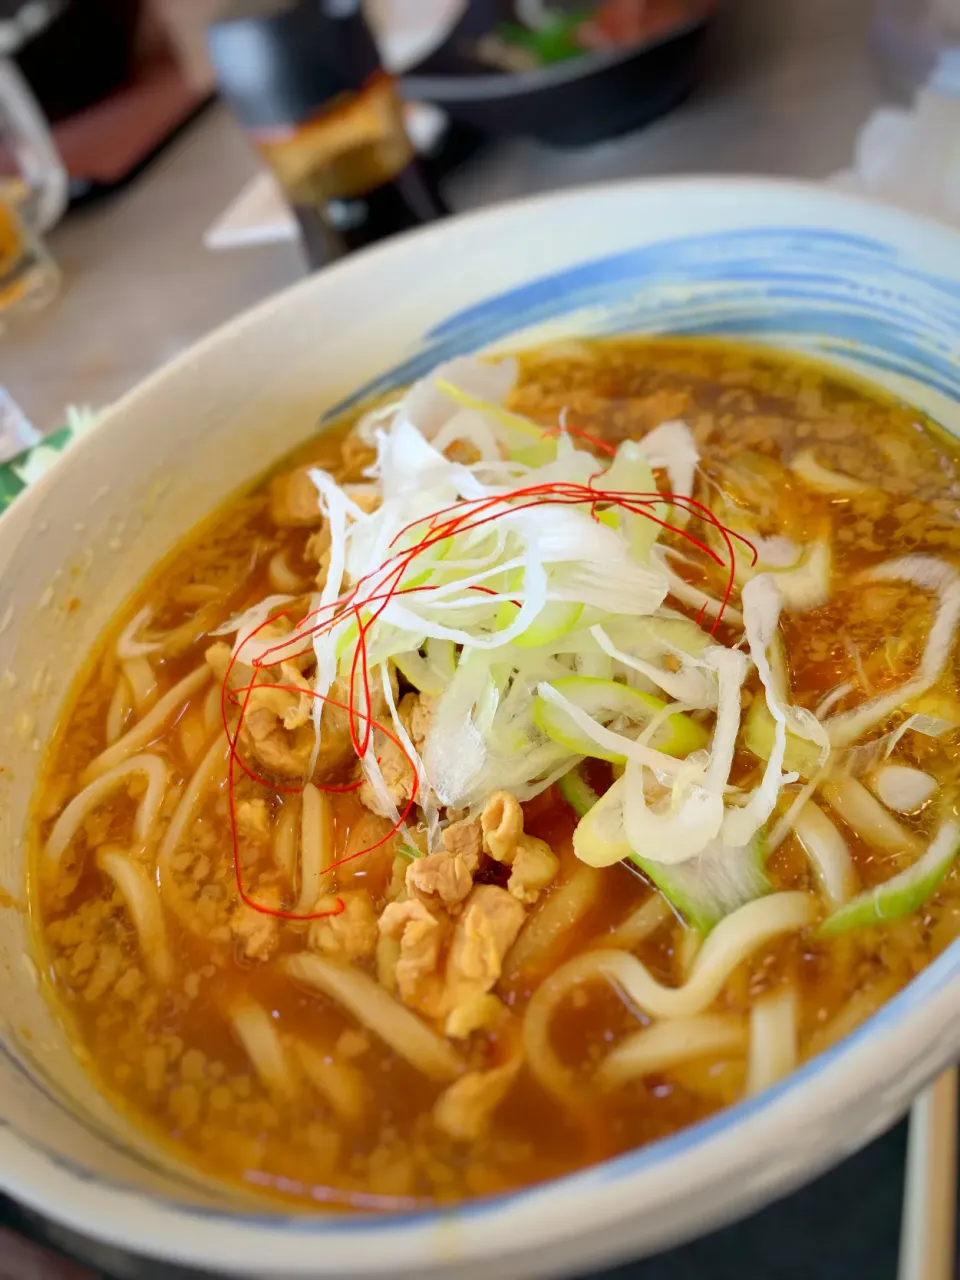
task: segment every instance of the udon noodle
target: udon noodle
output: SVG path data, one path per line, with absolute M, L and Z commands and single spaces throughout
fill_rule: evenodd
M 876 1011 L 960 931 L 957 640 L 960 598 L 957 450 L 914 410 L 817 365 L 742 345 L 674 338 L 570 343 L 498 361 L 459 360 L 321 434 L 179 545 L 105 635 L 72 696 L 37 793 L 31 903 L 53 1001 L 106 1094 L 208 1174 L 290 1202 L 389 1209 L 462 1199 L 527 1185 L 661 1137 L 774 1084 Z

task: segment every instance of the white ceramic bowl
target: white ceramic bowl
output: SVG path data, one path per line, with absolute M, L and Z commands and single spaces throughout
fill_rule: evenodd
M 121 402 L 0 520 L 0 882 L 14 898 L 23 895 L 25 817 L 38 763 L 70 684 L 100 630 L 171 543 L 248 479 L 314 429 L 319 415 L 368 385 L 405 381 L 452 353 L 541 340 L 555 334 L 633 330 L 739 334 L 823 354 L 899 391 L 960 435 L 960 236 L 932 224 L 819 188 L 727 179 L 618 185 L 511 205 L 408 236 L 315 276 L 227 326 L 150 378 Z M 865 1143 L 900 1116 L 920 1087 L 960 1050 L 960 950 L 955 945 L 863 1028 L 774 1089 L 675 1136 L 550 1185 L 448 1212 L 389 1219 L 283 1215 L 204 1183 L 151 1148 L 95 1094 L 39 994 L 23 912 L 0 908 L 0 1188 L 79 1231 L 164 1259 L 256 1276 L 530 1276 L 567 1271 L 657 1249 L 759 1206 Z

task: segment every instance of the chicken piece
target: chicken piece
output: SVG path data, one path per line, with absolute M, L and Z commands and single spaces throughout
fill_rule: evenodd
M 331 558 L 331 552 L 329 548 L 318 557 L 318 569 L 315 577 L 315 581 L 317 589 L 322 591 L 326 584 L 329 573 Z
M 376 452 L 375 448 L 367 444 L 355 432 L 351 432 L 343 440 L 341 447 L 341 456 L 344 468 L 348 479 L 360 479 L 364 471 L 376 461 Z
M 475 818 L 466 818 L 452 823 L 443 830 L 442 839 L 445 850 L 462 858 L 472 874 L 477 870 L 482 846 L 482 830 L 479 820 Z
M 476 1031 L 491 1031 L 500 1027 L 507 1016 L 507 1010 L 500 1000 L 490 992 L 467 1000 L 454 1008 L 447 1017 L 444 1028 L 446 1036 L 457 1039 L 465 1039 Z
M 371 514 L 380 507 L 381 498 L 377 486 L 371 483 L 347 483 L 342 486 L 344 493 L 364 514 Z
M 350 698 L 348 682 L 338 679 L 330 688 L 329 701 L 324 707 L 321 720 L 321 743 L 314 777 L 322 778 L 325 774 L 355 757 L 355 752 L 350 733 L 350 717 L 348 712 L 341 708 L 349 704 Z M 371 690 L 371 714 L 374 719 L 382 719 L 386 713 L 386 702 L 381 688 Z
M 492 990 L 501 975 L 503 959 L 515 940 L 525 919 L 525 912 L 522 904 L 505 890 L 493 885 L 478 885 L 473 888 L 455 928 L 449 951 L 447 970 L 448 1011 L 454 1011 Z
M 317 587 L 321 589 L 325 584 L 329 571 L 331 556 L 331 537 L 329 528 L 326 524 L 309 536 L 304 548 L 304 559 L 308 561 L 312 560 L 317 563 L 318 568 L 315 580 Z
M 559 861 L 546 842 L 523 833 L 523 810 L 515 797 L 501 790 L 489 798 L 481 816 L 484 849 L 498 861 L 513 868 L 506 889 L 521 902 L 528 904 L 535 902 L 544 888 L 553 881 L 559 871 Z
M 428 695 L 408 693 L 401 700 L 398 707 L 398 714 L 417 752 L 422 755 L 426 737 L 432 721 L 436 699 Z
M 233 648 L 224 641 L 217 641 L 206 649 L 204 656 L 207 663 L 211 668 L 217 680 L 221 683 L 230 675 L 231 686 L 235 688 L 249 683 L 254 674 L 253 668 L 246 662 L 233 659 Z M 258 640 L 275 637 L 279 639 L 289 634 L 293 629 L 294 623 L 286 616 L 277 616 L 256 630 Z
M 255 844 L 264 844 L 272 837 L 272 827 L 268 806 L 263 798 L 258 797 L 251 799 L 240 799 L 236 805 L 236 817 L 237 833 L 243 841 Z
M 499 862 L 508 865 L 512 864 L 518 841 L 523 834 L 523 814 L 521 806 L 514 796 L 504 791 L 497 791 L 490 796 L 481 814 L 481 828 L 484 849 Z
M 323 508 L 319 492 L 310 475 L 315 464 L 308 464 L 273 478 L 268 489 L 268 508 L 271 521 L 280 528 L 314 528 L 324 524 Z M 368 514 L 379 506 L 380 496 L 376 486 L 368 482 L 343 484 L 343 492 L 362 511 Z
M 507 887 L 508 892 L 522 903 L 531 904 L 535 902 L 544 888 L 553 882 L 559 871 L 559 860 L 547 843 L 537 838 L 524 835 L 519 841 Z
M 392 861 L 389 881 L 386 888 L 385 897 L 388 902 L 396 901 L 405 894 L 406 886 L 406 874 L 410 864 L 408 857 L 402 854 L 396 854 Z
M 429 903 L 439 901 L 449 908 L 461 904 L 473 888 L 473 876 L 478 867 L 481 844 L 480 826 L 477 821 L 468 819 L 451 825 L 443 832 L 444 850 L 414 861 L 407 867 L 406 886 L 409 893 Z
M 312 732 L 293 744 L 274 734 L 278 721 L 286 721 L 288 729 L 307 724 L 310 718 L 311 700 L 307 692 L 308 686 L 299 669 L 299 658 L 267 669 L 257 678 L 272 685 L 285 684 L 304 691 L 297 693 L 275 688 L 257 688 L 245 703 L 243 731 L 245 748 L 251 749 L 267 770 L 287 777 L 299 777 L 302 771 L 301 760 L 308 758 L 312 745 Z M 232 689 L 248 685 L 257 675 L 248 663 L 233 660 L 231 646 L 218 641 L 206 650 L 204 658 L 221 684 L 228 678 Z M 258 631 L 258 639 L 286 636 L 293 629 L 293 623 L 285 616 L 272 620 Z
M 455 907 L 464 901 L 473 887 L 472 871 L 460 855 L 442 851 L 435 854 L 413 860 L 407 868 L 406 877 L 406 887 L 411 897 L 417 897 L 428 903 L 439 901 L 448 908 Z
M 294 661 L 282 661 L 279 665 L 279 682 L 286 687 L 283 692 L 287 698 L 291 700 L 282 716 L 284 727 L 289 730 L 295 729 L 311 721 L 313 705 L 312 687 Z M 293 692 L 294 689 L 303 691 L 298 694 Z
M 275 955 L 279 945 L 279 922 L 277 918 L 241 903 L 232 914 L 229 924 L 230 931 L 242 955 L 249 960 L 268 961 Z M 258 895 L 258 900 L 271 907 L 279 906 L 279 893 L 267 890 Z
M 399 994 L 404 1003 L 429 1017 L 438 1018 L 444 1016 L 448 1005 L 448 996 L 442 970 L 443 947 L 449 933 L 449 920 L 432 914 L 420 900 L 410 900 L 405 902 L 388 904 L 380 916 L 379 929 L 382 936 L 399 940 L 401 951 L 394 967 L 394 976 Z
M 480 461 L 482 455 L 478 447 L 472 441 L 457 439 L 452 441 L 443 451 L 445 456 L 451 461 L 463 465 L 472 465 Z
M 324 519 L 317 488 L 309 474 L 314 468 L 312 463 L 274 477 L 268 486 L 268 509 L 270 518 L 275 525 L 282 528 L 311 527 L 321 525 Z
M 304 726 L 292 732 L 285 730 L 275 711 L 264 705 L 247 712 L 244 717 L 240 736 L 244 746 L 250 750 L 268 772 L 286 778 L 302 778 L 308 766 L 314 740 L 312 727 Z
M 329 553 L 331 545 L 331 537 L 328 525 L 324 525 L 309 536 L 304 547 L 304 558 L 315 561 L 319 564 L 325 557 L 329 558 Z
M 251 752 L 268 772 L 282 777 L 303 779 L 314 748 L 315 736 L 311 715 L 312 699 L 305 694 L 298 695 L 284 690 L 257 688 L 251 694 L 241 730 L 241 743 L 245 750 Z M 329 703 L 324 709 L 321 725 L 321 740 L 314 773 L 320 779 L 341 767 L 354 757 L 347 712 Z M 285 662 L 280 665 L 282 683 L 305 689 L 309 687 L 293 662 Z M 338 681 L 331 687 L 330 696 L 334 702 L 346 702 L 349 695 L 342 681 Z M 373 698 L 375 716 L 382 712 L 383 701 L 382 692 L 379 699 Z
M 431 910 L 419 897 L 389 904 L 380 916 L 380 936 L 399 940 L 400 952 L 392 971 L 402 1002 L 429 1017 L 447 1020 L 448 1034 L 468 1034 L 477 1024 L 477 1019 L 490 1015 L 490 1007 L 478 1004 L 500 978 L 503 959 L 517 935 L 525 917 L 523 906 L 504 889 L 484 884 L 471 889 L 463 911 L 455 926 L 449 916 L 437 909 Z
M 433 1119 L 438 1129 L 454 1140 L 468 1142 L 478 1139 L 489 1124 L 495 1111 L 507 1095 L 517 1076 L 522 1061 L 515 1059 L 491 1070 L 467 1073 L 449 1085 L 434 1105 Z
M 231 646 L 224 642 L 218 641 L 207 648 L 204 655 L 207 665 L 211 667 L 217 681 L 222 683 L 226 676 L 230 665 L 232 654 Z
M 409 760 L 399 745 L 380 730 L 374 730 L 374 752 L 390 798 L 395 809 L 402 810 L 413 794 L 416 777 Z M 379 797 L 368 779 L 364 779 L 359 791 L 360 802 L 373 813 L 386 817 L 394 817 Z
M 349 826 L 340 856 L 342 860 L 337 872 L 338 884 L 341 889 L 364 888 L 374 900 L 386 896 L 386 891 L 391 882 L 398 838 L 389 819 L 362 810 Z M 405 872 L 408 860 L 403 858 Z
M 268 709 L 290 731 L 310 722 L 312 708 L 311 687 L 299 670 L 292 662 L 284 661 L 279 664 L 279 669 L 273 667 L 269 668 L 270 675 L 263 687 L 254 688 L 247 703 L 247 715 L 262 709 Z
M 364 890 L 350 890 L 337 895 L 345 906 L 339 914 L 326 916 L 311 922 L 308 934 L 308 946 L 312 949 L 345 961 L 353 961 L 372 956 L 376 949 L 379 935 L 376 917 L 369 894 Z M 315 906 L 317 911 L 335 908 L 336 898 L 326 894 L 324 899 Z

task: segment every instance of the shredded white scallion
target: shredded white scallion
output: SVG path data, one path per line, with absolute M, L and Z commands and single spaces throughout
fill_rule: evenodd
M 854 709 L 820 719 L 854 693 L 854 683 L 839 684 L 813 712 L 793 704 L 780 613 L 819 607 L 830 595 L 834 551 L 826 527 L 806 543 L 748 530 L 758 553 L 756 564 L 727 566 L 742 590 L 732 606 L 711 593 L 694 548 L 680 540 L 691 513 L 700 450 L 687 423 L 669 420 L 602 459 L 561 419 L 548 430 L 506 407 L 519 373 L 516 360 L 453 359 L 362 419 L 360 435 L 377 453 L 365 474 L 378 486 L 372 511 L 324 470 L 310 469 L 330 542 L 320 592 L 296 597 L 298 622 L 267 623 L 295 599 L 273 594 L 220 627 L 240 664 L 276 665 L 313 649 L 314 772 L 330 690 L 349 688 L 358 726 L 370 740 L 361 765 L 364 801 L 396 824 L 413 787 L 434 850 L 443 808 L 474 812 L 498 789 L 529 800 L 591 755 L 625 766 L 625 775 L 593 809 L 594 864 L 634 858 L 673 904 L 707 929 L 739 904 L 768 890 L 761 856 L 794 828 L 805 844 L 828 901 L 841 903 L 851 890 L 840 836 L 809 798 L 831 768 L 825 796 L 852 795 L 852 774 L 876 766 L 908 730 L 937 737 L 959 726 L 918 712 L 877 742 L 856 746 L 865 731 L 930 687 L 945 667 L 960 623 L 960 573 L 934 556 L 910 555 L 867 571 L 863 581 L 907 581 L 936 595 L 936 613 L 919 670 L 912 680 Z M 742 687 L 755 668 L 773 729 L 759 782 L 730 778 L 741 730 Z M 839 501 L 863 487 L 857 478 L 830 471 L 809 450 L 792 459 L 795 475 Z M 146 609 L 132 621 L 117 645 L 130 660 L 159 647 Z M 888 767 L 876 784 L 913 801 L 929 784 Z M 400 781 L 378 756 L 381 728 L 402 749 L 411 775 Z M 397 670 L 419 691 L 422 729 L 398 705 Z M 703 618 L 745 628 L 738 644 L 719 644 Z M 797 737 L 819 749 L 804 752 L 805 787 L 791 789 Z M 721 559 L 729 553 L 715 526 L 708 533 Z M 668 598 L 698 616 L 697 622 L 666 607 Z M 666 515 L 674 535 L 659 543 Z M 836 781 L 841 760 L 851 781 Z

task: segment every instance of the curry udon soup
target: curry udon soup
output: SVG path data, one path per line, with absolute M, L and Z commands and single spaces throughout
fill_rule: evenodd
M 400 396 L 321 436 L 178 547 L 103 638 L 75 692 L 37 797 L 33 902 L 50 990 L 103 1091 L 207 1174 L 303 1202 L 388 1209 L 493 1193 L 560 1174 L 670 1133 L 771 1084 L 863 1021 L 952 940 L 960 928 L 956 657 L 960 602 L 957 449 L 914 411 L 815 365 L 746 346 L 668 339 L 575 343 L 491 362 L 456 360 Z

